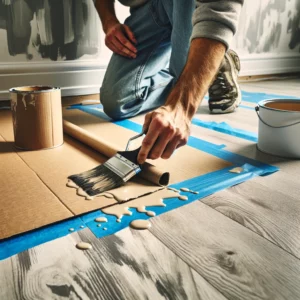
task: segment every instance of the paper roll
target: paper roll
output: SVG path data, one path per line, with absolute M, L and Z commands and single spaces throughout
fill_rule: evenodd
M 108 157 L 114 156 L 121 149 L 117 149 L 117 147 L 107 141 L 103 141 L 100 137 L 96 136 L 91 133 L 68 121 L 64 120 L 63 123 L 63 129 L 65 133 L 80 141 L 85 144 L 89 146 L 95 150 Z M 169 172 L 166 172 L 157 167 L 150 164 L 146 162 L 142 167 L 142 170 L 139 174 L 139 176 L 155 184 L 163 186 L 167 186 L 169 184 L 170 174 Z

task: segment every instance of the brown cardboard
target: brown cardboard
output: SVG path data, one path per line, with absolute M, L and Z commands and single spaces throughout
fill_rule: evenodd
M 62 146 L 57 148 L 37 151 L 18 151 L 14 146 L 14 138 L 12 126 L 11 113 L 8 111 L 0 111 L 0 134 L 2 139 L 0 142 L 0 239 L 6 238 L 21 233 L 87 212 L 111 205 L 116 203 L 115 200 L 102 197 L 93 201 L 87 201 L 83 198 L 76 195 L 75 189 L 66 188 L 67 178 L 70 174 L 78 173 L 85 169 L 89 169 L 94 167 L 107 159 L 98 153 L 69 137 L 65 137 L 65 142 Z
M 0 138 L 0 197 L 0 239 L 6 238 L 19 233 L 24 232 L 61 220 L 74 216 L 57 198 L 39 178 L 28 166 L 14 151 L 14 147 L 12 143 L 6 143 L 1 135 Z
M 113 205 L 118 205 L 115 200 L 102 197 L 96 198 L 92 201 L 87 201 L 76 195 L 76 190 L 66 187 L 67 177 L 72 174 L 79 173 L 92 168 L 107 160 L 104 156 L 70 137 L 65 136 L 65 143 L 60 147 L 52 149 L 36 151 L 19 151 L 14 148 L 14 138 L 11 115 L 11 111 L 0 111 L 0 196 L 0 239 L 5 238 L 87 212 Z M 205 153 L 189 147 L 184 147 L 169 161 L 154 162 L 156 165 L 162 166 L 171 171 L 172 182 L 179 181 L 229 166 L 227 162 Z M 135 134 L 129 130 L 113 124 L 105 122 L 97 118 L 76 110 L 65 110 L 67 120 L 72 121 L 78 126 L 98 136 L 115 145 L 119 149 L 125 149 L 128 138 Z
M 15 146 L 21 149 L 28 150 L 35 150 L 51 148 L 59 146 L 63 143 L 62 116 L 61 101 L 61 93 L 59 88 L 46 87 L 42 86 L 36 86 L 34 87 L 24 87 L 14 88 L 10 90 L 14 129 L 15 142 Z

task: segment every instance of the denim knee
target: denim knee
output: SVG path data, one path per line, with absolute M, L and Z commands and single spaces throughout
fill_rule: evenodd
M 122 102 L 120 98 L 120 96 L 118 92 L 118 89 L 107 89 L 101 88 L 100 91 L 100 100 L 103 106 L 104 111 L 108 116 L 114 120 L 117 120 L 122 118 L 123 117 L 122 108 Z

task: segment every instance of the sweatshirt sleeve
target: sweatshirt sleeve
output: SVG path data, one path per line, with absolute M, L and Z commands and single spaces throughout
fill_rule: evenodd
M 192 21 L 193 25 L 193 29 L 191 39 L 204 37 L 205 38 L 209 38 L 217 40 L 225 44 L 228 50 L 231 41 L 237 29 L 238 21 L 240 13 L 244 0 L 196 0 L 196 8 L 193 17 Z

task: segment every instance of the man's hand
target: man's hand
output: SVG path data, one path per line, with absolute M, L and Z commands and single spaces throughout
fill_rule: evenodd
M 114 52 L 120 55 L 131 58 L 136 58 L 137 48 L 134 46 L 137 42 L 132 31 L 131 30 L 128 26 L 124 24 L 116 23 L 107 30 L 106 34 L 105 43 L 108 48 Z
M 113 0 L 95 0 L 95 6 L 99 14 L 102 24 L 102 26 L 106 36 L 105 41 L 106 46 L 111 50 L 116 53 L 123 56 L 131 58 L 135 58 L 137 51 L 136 47 L 134 46 L 137 42 L 132 31 L 128 26 L 124 24 L 120 24 L 117 18 L 115 13 L 114 2 Z
M 147 158 L 154 159 L 160 158 L 166 159 L 170 158 L 174 151 L 178 148 L 186 144 L 190 133 L 190 126 L 191 122 L 184 109 L 180 104 L 175 107 L 169 106 L 163 106 L 152 112 L 146 114 L 143 128 L 143 132 L 147 132 L 146 136 L 143 141 L 141 149 L 138 156 L 138 160 L 139 164 L 143 164 Z

